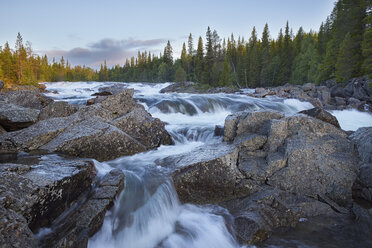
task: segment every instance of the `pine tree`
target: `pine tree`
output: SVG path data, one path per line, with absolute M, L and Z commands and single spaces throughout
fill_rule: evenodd
M 185 71 L 187 70 L 187 66 L 188 62 L 187 59 L 186 46 L 184 42 L 183 45 L 181 53 L 181 62 L 182 66 Z
M 371 79 L 372 77 L 372 3 L 370 3 L 370 5 L 368 9 L 368 15 L 365 20 L 366 26 L 366 28 L 364 32 L 362 46 L 362 51 L 364 59 L 363 64 L 363 72 L 367 74 Z
M 283 84 L 288 83 L 289 79 L 290 79 L 292 62 L 292 54 L 293 54 L 291 37 L 290 35 L 288 22 L 287 22 L 285 30 L 285 36 L 284 34 L 282 53 L 280 53 L 281 59 L 281 68 L 278 77 L 278 82 L 279 84 Z
M 315 84 L 316 78 L 316 73 L 319 63 L 319 57 L 314 38 L 309 35 L 303 41 L 302 47 L 299 53 L 294 60 L 292 69 L 291 82 L 293 84 L 302 84 L 310 82 Z
M 204 69 L 202 77 L 202 83 L 207 84 L 213 84 L 211 76 L 211 72 L 214 61 L 213 44 L 212 34 L 209 26 L 206 33 L 206 44 L 205 46 L 206 50 L 206 54 L 204 58 Z
M 226 86 L 231 87 L 231 68 L 230 63 L 227 57 L 225 57 L 223 65 L 222 72 L 219 83 L 220 86 Z
M 190 32 L 188 39 L 188 54 L 192 56 L 193 55 L 194 55 L 193 40 L 192 34 Z
M 335 66 L 337 59 L 337 53 L 338 51 L 336 42 L 332 39 L 327 43 L 327 47 L 325 56 L 317 71 L 317 83 L 319 83 L 326 80 L 331 79 L 335 77 Z
M 259 52 L 259 48 L 258 44 L 256 31 L 255 26 L 252 31 L 251 37 L 249 43 L 249 79 L 250 87 L 254 87 L 259 86 L 260 82 L 261 61 L 260 55 Z
M 175 82 L 186 82 L 186 78 L 187 76 L 185 70 L 180 66 L 179 66 L 175 73 Z
M 336 68 L 336 79 L 338 82 L 342 82 L 344 83 L 354 75 L 357 69 L 356 67 L 357 63 L 355 60 L 357 59 L 355 55 L 353 50 L 354 46 L 354 42 L 353 41 L 350 33 L 348 33 L 345 37 L 344 41 L 341 43 L 337 59 Z
M 173 63 L 173 50 L 169 40 L 168 41 L 166 47 L 164 49 L 164 53 L 163 58 L 165 63 L 169 66 L 171 66 Z
M 201 82 L 202 78 L 203 69 L 204 61 L 203 41 L 201 37 L 199 37 L 198 43 L 196 56 L 195 61 L 195 78 L 197 82 Z
M 262 57 L 260 77 L 260 85 L 262 86 L 266 86 L 267 82 L 269 82 L 268 74 L 268 70 L 270 62 L 270 56 L 269 52 L 270 52 L 269 28 L 267 23 L 266 23 L 264 28 L 262 36 L 261 51 Z

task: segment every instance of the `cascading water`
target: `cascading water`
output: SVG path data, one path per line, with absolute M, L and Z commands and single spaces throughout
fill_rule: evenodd
M 101 174 L 105 173 L 111 168 L 121 168 L 125 173 L 126 177 L 124 190 L 118 199 L 113 209 L 107 213 L 103 226 L 99 232 L 89 240 L 88 247 L 93 248 L 112 248 L 116 247 L 137 248 L 157 247 L 161 248 L 206 247 L 240 247 L 233 234 L 232 218 L 228 211 L 215 205 L 198 206 L 180 203 L 168 173 L 168 169 L 157 165 L 156 161 L 165 157 L 184 153 L 206 144 L 221 142 L 221 137 L 214 136 L 215 125 L 223 125 L 225 119 L 228 114 L 243 110 L 275 110 L 290 115 L 302 110 L 312 108 L 311 104 L 292 99 L 286 100 L 273 97 L 266 99 L 257 99 L 237 94 L 208 94 L 202 95 L 173 93 L 169 94 L 159 94 L 160 89 L 170 84 L 146 84 L 134 83 L 123 85 L 135 89 L 135 99 L 144 106 L 154 116 L 167 123 L 166 128 L 172 136 L 175 142 L 175 146 L 162 146 L 155 150 L 102 163 L 96 162 L 96 167 Z M 55 99 L 68 101 L 72 103 L 80 103 L 87 100 L 91 94 L 97 92 L 99 87 L 107 86 L 111 83 L 69 83 L 46 83 L 47 90 L 60 92 L 59 94 L 49 93 Z M 357 128 L 357 122 L 346 124 L 353 129 Z M 371 118 L 368 114 L 357 112 L 366 119 Z

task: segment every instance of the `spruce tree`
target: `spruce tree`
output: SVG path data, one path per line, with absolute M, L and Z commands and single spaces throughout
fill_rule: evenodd
M 262 34 L 261 53 L 262 58 L 261 63 L 261 69 L 262 67 L 260 74 L 260 85 L 262 86 L 266 86 L 266 85 L 269 80 L 267 76 L 270 62 L 270 47 L 269 32 L 269 28 L 267 23 L 266 23 Z
M 231 68 L 230 63 L 227 57 L 227 55 L 224 60 L 222 71 L 222 72 L 219 83 L 220 86 L 226 86 L 231 87 Z
M 364 32 L 362 46 L 362 51 L 364 59 L 363 64 L 363 72 L 367 74 L 371 79 L 372 77 L 372 12 L 371 14 L 372 9 L 372 5 L 370 2 L 370 5 L 368 9 L 369 11 L 369 15 L 365 18 L 366 28 Z
M 203 62 L 204 58 L 203 43 L 202 37 L 199 37 L 198 43 L 196 56 L 195 59 L 195 78 L 197 82 L 201 82 L 202 78 L 203 69 L 204 61 Z
M 251 87 L 255 87 L 259 86 L 260 82 L 260 75 L 261 65 L 258 42 L 257 35 L 255 27 L 253 27 L 253 28 L 249 42 L 249 86 Z
M 356 67 L 357 63 L 357 58 L 354 53 L 354 43 L 350 33 L 347 33 L 342 43 L 341 43 L 337 59 L 336 68 L 336 80 L 339 82 L 346 83 L 346 81 L 352 77 L 355 73 L 357 69 Z
M 171 66 L 173 63 L 173 50 L 169 40 L 168 41 L 166 47 L 164 48 L 164 52 L 163 59 L 165 63 L 169 66 Z
M 214 61 L 213 42 L 212 34 L 209 26 L 206 33 L 206 44 L 205 46 L 206 50 L 206 54 L 204 58 L 204 69 L 202 77 L 202 83 L 211 85 L 213 84 L 211 76 L 211 72 Z

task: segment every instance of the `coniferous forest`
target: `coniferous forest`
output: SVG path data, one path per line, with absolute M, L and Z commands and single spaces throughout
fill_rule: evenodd
M 139 82 L 193 81 L 209 86 L 217 87 L 224 86 L 244 87 L 275 86 L 287 83 L 302 84 L 310 82 L 319 83 L 329 79 L 334 79 L 338 82 L 345 83 L 348 79 L 364 75 L 372 76 L 372 0 L 338 0 L 330 16 L 321 25 L 318 31 L 311 31 L 307 33 L 301 28 L 294 32 L 288 23 L 280 31 L 278 35 L 270 33 L 268 23 L 260 36 L 254 27 L 249 38 L 231 36 L 227 38 L 221 38 L 216 31 L 208 27 L 205 38 L 189 36 L 188 40 L 183 45 L 180 58 L 174 59 L 171 45 L 169 41 L 166 45 L 162 54 L 156 55 L 146 51 L 138 53 L 137 57 L 128 58 L 123 66 L 117 65 L 112 68 L 108 68 L 105 61 L 98 71 L 84 66 L 71 66 L 67 59 L 63 58 L 58 62 L 53 59 L 51 63 L 46 56 L 41 57 L 33 53 L 30 43 L 23 44 L 22 36 L 18 34 L 15 48 L 11 49 L 8 43 L 0 48 L 0 77 L 8 87 L 17 84 L 34 84 L 38 82 L 71 81 L 106 81 Z

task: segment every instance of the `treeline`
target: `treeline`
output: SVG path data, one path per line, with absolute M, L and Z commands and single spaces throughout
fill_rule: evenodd
M 254 27 L 247 42 L 243 37 L 235 38 L 233 34 L 227 39 L 221 40 L 216 30 L 212 31 L 208 26 L 204 45 L 202 37 L 198 37 L 196 49 L 194 49 L 194 40 L 190 33 L 187 44 L 183 44 L 181 57 L 173 62 L 172 49 L 169 40 L 162 56 L 158 57 L 152 56 L 146 52 L 138 54 L 137 58 L 132 57 L 123 67 L 117 66 L 108 70 L 101 66 L 101 70 L 106 72 L 99 80 L 120 81 L 147 81 L 152 82 L 175 81 L 193 81 L 212 86 L 226 86 L 249 87 L 281 85 L 286 83 L 301 84 L 309 82 L 319 83 L 329 79 L 335 79 L 339 82 L 345 82 L 350 78 L 365 75 L 372 75 L 372 8 L 370 0 L 338 0 L 331 14 L 324 23 L 322 23 L 318 32 L 311 31 L 307 33 L 301 28 L 294 34 L 288 23 L 284 29 L 280 31 L 277 39 L 271 39 L 268 25 L 266 24 L 260 40 Z
M 42 57 L 33 53 L 30 41 L 23 45 L 23 39 L 20 33 L 18 33 L 16 42 L 15 49 L 11 49 L 7 41 L 3 47 L 0 46 L 0 80 L 4 81 L 6 87 L 10 87 L 14 85 L 35 85 L 39 82 L 73 81 L 94 81 L 98 80 L 98 72 L 88 67 L 82 66 L 77 66 L 73 67 L 62 57 L 60 61 L 56 62 L 54 58 L 50 64 L 46 55 Z
M 319 83 L 329 79 L 335 79 L 339 82 L 345 82 L 350 78 L 365 75 L 372 76 L 372 7 L 371 0 L 338 0 L 331 14 L 320 27 L 318 32 L 312 31 L 306 33 L 301 27 L 295 34 L 287 23 L 284 29 L 279 32 L 277 38 L 271 38 L 268 25 L 266 24 L 260 39 L 254 27 L 248 40 L 243 37 L 235 38 L 233 34 L 228 39 L 221 39 L 216 30 L 207 29 L 205 40 L 200 37 L 195 42 L 192 33 L 182 48 L 181 57 L 174 60 L 172 47 L 169 40 L 163 53 L 158 56 L 147 52 L 138 52 L 137 56 L 126 60 L 123 66 L 117 65 L 109 69 L 105 62 L 98 71 L 85 67 L 78 66 L 72 67 L 63 57 L 60 62 L 48 63 L 48 58 L 33 55 L 29 42 L 25 47 L 22 43 L 22 37 L 18 34 L 15 50 L 10 49 L 7 43 L 0 50 L 0 79 L 8 83 L 28 84 L 41 81 L 107 81 L 140 82 L 191 81 L 198 82 L 206 86 L 224 86 L 251 87 L 281 85 L 286 83 L 301 84 L 309 82 Z

